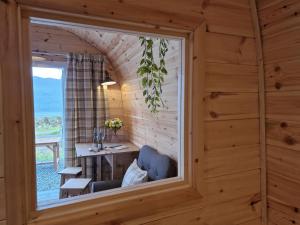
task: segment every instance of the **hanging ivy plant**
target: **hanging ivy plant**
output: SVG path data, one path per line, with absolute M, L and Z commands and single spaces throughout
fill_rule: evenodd
M 158 63 L 155 62 L 153 52 L 153 46 L 154 42 L 152 38 L 140 37 L 139 39 L 143 48 L 143 52 L 141 61 L 138 68 L 137 73 L 141 81 L 141 85 L 143 90 L 143 95 L 145 98 L 145 102 L 152 113 L 158 113 L 160 107 L 165 107 L 165 104 L 161 96 L 163 91 L 162 90 L 162 85 L 164 82 L 164 78 L 167 74 L 166 66 L 165 61 L 165 56 L 168 50 L 168 40 L 163 38 L 159 39 L 159 46 Z

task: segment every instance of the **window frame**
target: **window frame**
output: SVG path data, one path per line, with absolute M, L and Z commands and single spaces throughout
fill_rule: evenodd
M 205 185 L 203 171 L 204 143 L 204 102 L 203 104 L 205 71 L 204 64 L 204 44 L 206 25 L 203 21 L 199 21 L 199 26 L 191 30 L 152 26 L 138 23 L 82 15 L 25 6 L 20 5 L 19 12 L 20 50 L 22 95 L 23 103 L 22 109 L 23 113 L 25 146 L 22 150 L 24 155 L 25 170 L 25 191 L 28 195 L 24 196 L 26 217 L 29 224 L 33 223 L 37 225 L 48 224 L 69 224 L 71 219 L 74 225 L 84 221 L 100 221 L 104 223 L 108 221 L 120 221 L 137 218 L 144 215 L 149 211 L 157 213 L 163 212 L 166 208 L 179 207 L 186 207 L 190 204 L 199 204 L 205 193 Z M 31 52 L 29 32 L 30 17 L 41 18 L 47 20 L 56 20 L 87 25 L 138 32 L 174 36 L 184 38 L 184 64 L 182 69 L 184 73 L 184 136 L 184 145 L 179 164 L 184 166 L 181 170 L 184 178 L 178 177 L 144 184 L 124 190 L 119 189 L 90 194 L 82 198 L 75 197 L 71 200 L 61 201 L 50 208 L 36 209 L 35 155 L 33 151 L 34 147 L 34 137 L 33 96 L 31 79 Z M 115 211 L 119 212 L 116 216 Z

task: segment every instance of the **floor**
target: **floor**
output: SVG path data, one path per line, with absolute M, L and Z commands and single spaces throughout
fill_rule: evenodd
M 57 172 L 57 171 L 54 170 L 53 163 L 46 163 L 44 164 L 37 164 L 36 168 L 37 182 L 37 199 L 38 205 L 48 204 L 59 199 L 60 176 Z M 62 170 L 63 166 L 60 162 L 58 171 Z

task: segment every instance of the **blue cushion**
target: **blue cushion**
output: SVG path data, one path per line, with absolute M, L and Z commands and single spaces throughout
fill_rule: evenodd
M 138 166 L 143 170 L 147 170 L 148 174 L 148 179 L 149 181 L 153 181 L 167 178 L 174 177 L 177 175 L 177 170 L 175 161 L 173 160 L 169 157 L 161 154 L 151 147 L 147 145 L 144 145 L 140 150 L 138 160 Z

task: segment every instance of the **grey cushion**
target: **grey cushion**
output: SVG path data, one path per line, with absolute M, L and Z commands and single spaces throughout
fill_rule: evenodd
M 94 192 L 102 191 L 111 189 L 121 187 L 122 181 L 123 180 L 109 180 L 107 181 L 102 181 L 92 182 L 92 184 L 91 191 Z
M 147 145 L 144 145 L 140 150 L 138 160 L 138 165 L 142 170 L 146 170 L 148 173 L 148 179 L 149 181 L 153 181 L 167 178 L 174 177 L 177 175 L 177 171 L 176 164 L 170 157 L 161 154 L 151 147 Z

